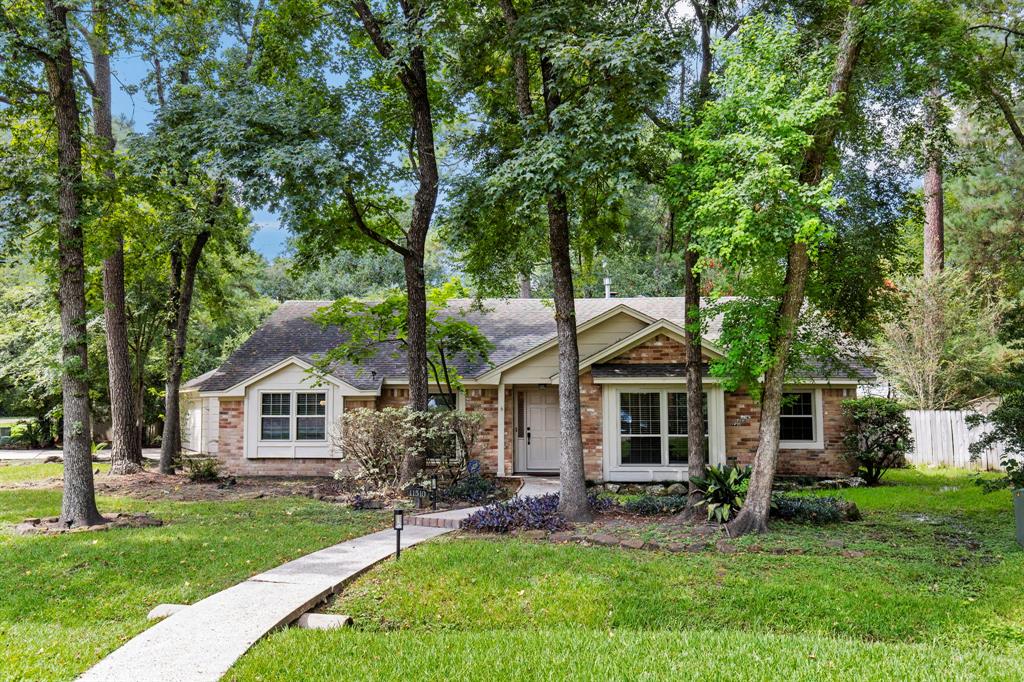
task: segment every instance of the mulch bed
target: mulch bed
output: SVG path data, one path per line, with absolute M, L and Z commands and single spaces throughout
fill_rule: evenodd
M 162 520 L 143 513 L 118 513 L 104 517 L 107 522 L 103 524 L 68 528 L 58 523 L 59 517 L 29 518 L 16 525 L 14 529 L 15 534 L 22 535 L 57 535 L 67 533 L 102 531 L 119 528 L 136 528 L 155 527 L 165 525 Z

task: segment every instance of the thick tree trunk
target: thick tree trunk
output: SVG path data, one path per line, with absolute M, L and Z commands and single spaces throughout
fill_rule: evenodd
M 427 305 L 425 293 L 425 281 L 422 256 L 414 253 L 404 259 L 405 274 L 407 285 L 407 301 L 408 335 L 407 341 L 409 384 L 409 405 L 413 410 L 424 412 L 427 408 L 429 397 L 427 366 L 426 327 Z M 425 453 L 416 451 L 403 459 L 400 480 L 402 484 L 413 481 L 424 466 Z
M 91 457 L 91 429 L 87 374 L 87 342 L 85 288 L 84 235 L 80 221 L 82 168 L 80 115 L 74 84 L 74 65 L 67 22 L 67 8 L 50 0 L 44 0 L 44 8 L 49 36 L 55 51 L 43 60 L 57 133 L 58 187 L 58 226 L 59 296 L 62 342 L 63 439 L 64 484 L 60 524 L 71 528 L 105 523 L 96 506 Z
M 559 366 L 560 454 L 560 492 L 559 512 L 571 521 L 583 521 L 591 518 L 586 489 L 581 424 L 578 340 L 576 330 L 575 299 L 571 258 L 568 203 L 564 191 L 556 190 L 549 195 L 547 203 L 550 248 Z M 554 84 L 554 69 L 547 56 L 541 55 L 542 85 L 548 129 L 553 127 L 553 114 L 561 102 Z
M 806 243 L 793 242 L 788 249 L 785 279 L 771 344 L 773 362 L 765 376 L 762 392 L 758 447 L 755 456 L 750 484 L 744 506 L 736 518 L 727 525 L 731 536 L 767 531 L 772 488 L 777 464 L 780 429 L 779 420 L 787 362 L 798 324 L 810 267 L 810 260 Z M 863 39 L 859 24 L 860 11 L 870 0 L 852 0 L 840 39 L 833 77 L 829 87 L 829 96 L 842 95 L 841 107 L 845 107 L 852 77 L 859 55 Z M 838 116 L 822 125 L 804 159 L 800 180 L 806 186 L 820 183 L 827 155 L 832 147 L 837 130 Z
M 692 481 L 693 476 L 703 478 L 706 474 L 705 441 L 706 437 L 703 418 L 704 407 L 703 390 L 703 369 L 700 300 L 701 278 L 700 273 L 694 270 L 699 256 L 691 247 L 692 234 L 687 241 L 687 250 L 684 256 L 684 277 L 685 311 L 684 344 L 686 349 L 687 391 L 688 476 L 690 480 L 688 491 L 688 508 L 694 511 L 703 496 Z
M 408 299 L 408 355 L 409 407 L 416 411 L 425 411 L 429 400 L 424 262 L 425 245 L 438 195 L 439 181 L 425 53 L 421 45 L 415 44 L 398 66 L 398 77 L 406 94 L 410 109 L 418 186 L 414 196 L 411 219 L 405 246 L 399 250 L 405 260 L 406 283 Z M 377 51 L 386 61 L 394 58 L 394 47 L 387 37 L 384 26 L 365 0 L 354 0 L 352 6 Z M 408 31 L 415 32 L 423 13 L 414 3 L 402 2 L 401 7 Z M 416 464 L 422 460 L 421 454 L 407 458 L 402 464 L 401 483 L 409 483 L 419 470 Z
M 941 146 L 938 140 L 940 134 L 938 129 L 942 120 L 939 110 L 942 105 L 940 92 L 931 92 L 926 100 L 928 137 L 925 147 L 926 166 L 923 184 L 924 196 L 924 238 L 923 271 L 925 277 L 932 277 L 942 272 L 944 265 L 944 209 L 943 186 L 943 156 Z
M 103 263 L 103 290 L 106 346 L 108 359 L 108 378 L 112 427 L 111 474 L 124 474 L 138 472 L 142 466 L 141 444 L 138 438 L 130 366 L 125 305 L 124 262 L 124 239 L 119 227 L 111 227 L 109 253 Z M 113 154 L 115 147 L 112 125 L 111 96 L 111 70 L 107 42 L 103 37 L 108 29 L 105 3 L 99 2 L 94 5 L 94 28 L 89 40 L 93 61 L 93 106 L 94 132 L 109 154 Z M 107 177 L 110 182 L 115 180 L 113 171 L 108 169 Z
M 181 443 L 180 402 L 180 389 L 187 338 L 187 333 L 197 271 L 203 250 L 211 235 L 208 230 L 197 234 L 180 275 L 180 288 L 174 308 L 174 322 L 169 334 L 171 345 L 168 354 L 165 403 L 165 418 L 159 466 L 162 474 L 173 474 L 175 460 L 180 451 Z M 217 187 L 211 206 L 214 214 L 224 200 L 225 185 L 221 181 Z M 172 273 L 176 269 L 172 256 Z M 172 285 L 172 291 L 177 288 Z

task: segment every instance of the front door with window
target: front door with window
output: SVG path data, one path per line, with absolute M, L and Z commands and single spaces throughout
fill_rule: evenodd
M 554 472 L 559 470 L 560 462 L 560 424 L 557 386 L 542 390 L 526 391 L 524 396 L 525 406 L 525 455 L 522 459 L 528 472 Z

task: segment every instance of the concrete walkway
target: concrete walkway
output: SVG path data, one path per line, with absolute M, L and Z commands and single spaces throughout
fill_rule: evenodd
M 0 449 L 0 461 L 15 461 L 27 463 L 41 463 L 51 456 L 63 461 L 63 451 L 55 448 L 49 449 Z M 142 448 L 142 454 L 144 459 L 155 461 L 159 460 L 160 452 L 159 448 Z M 96 454 L 96 461 L 107 462 L 111 459 L 109 450 L 102 450 Z
M 89 682 L 201 682 L 218 680 L 257 641 L 274 629 L 290 623 L 363 572 L 395 552 L 395 532 L 386 530 L 344 542 L 310 554 L 260 574 L 177 612 L 143 632 L 109 655 L 78 679 Z M 452 531 L 461 520 L 478 508 L 471 508 L 423 515 L 414 518 L 426 520 L 437 519 L 442 527 L 414 524 L 408 519 L 402 534 L 402 547 L 406 548 Z M 558 492 L 558 479 L 526 478 L 518 494 L 527 496 Z

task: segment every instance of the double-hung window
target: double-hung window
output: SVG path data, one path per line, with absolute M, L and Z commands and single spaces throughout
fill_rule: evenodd
M 620 464 L 625 465 L 685 465 L 688 458 L 688 418 L 685 392 L 666 390 L 620 391 L 619 396 L 620 444 Z M 708 432 L 707 397 L 705 393 L 703 418 L 706 437 Z M 705 436 L 704 447 L 706 456 L 708 451 L 708 440 Z
M 260 441 L 326 441 L 326 392 L 268 392 L 261 394 L 260 409 Z
M 813 391 L 784 392 L 780 416 L 780 441 L 792 443 L 812 443 L 816 441 L 815 416 L 815 403 Z

